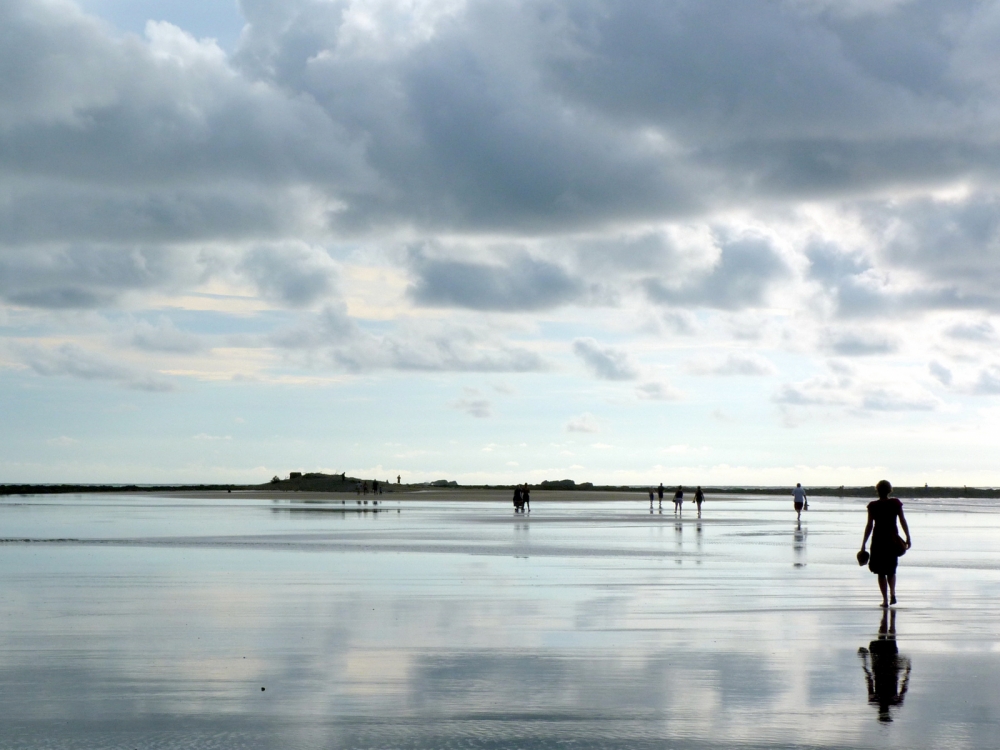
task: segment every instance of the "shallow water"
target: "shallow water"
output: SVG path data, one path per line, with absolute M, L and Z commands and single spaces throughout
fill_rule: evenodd
M 854 561 L 865 521 L 863 501 L 816 498 L 797 529 L 788 498 L 710 498 L 699 520 L 688 503 L 679 519 L 669 507 L 651 514 L 645 499 L 546 502 L 576 496 L 538 492 L 530 516 L 514 516 L 505 494 L 468 494 L 470 502 L 443 500 L 437 495 L 386 496 L 379 509 L 348 503 L 274 500 L 236 494 L 209 497 L 99 496 L 16 497 L 0 500 L 0 691 L 2 748 L 254 748 L 623 747 L 634 748 L 807 747 L 996 748 L 1000 706 L 1000 513 L 978 501 L 924 500 L 905 503 L 915 547 L 901 560 L 894 633 L 879 634 L 883 616 L 875 578 Z

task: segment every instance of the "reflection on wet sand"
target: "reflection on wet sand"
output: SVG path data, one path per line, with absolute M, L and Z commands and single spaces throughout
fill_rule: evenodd
M 793 549 L 794 553 L 794 567 L 805 567 L 806 563 L 805 556 L 806 547 L 805 543 L 806 539 L 806 533 L 802 526 L 800 519 L 795 526 Z
M 867 684 L 869 704 L 877 706 L 879 722 L 890 723 L 893 719 L 890 709 L 901 707 L 909 685 L 911 670 L 910 659 L 899 654 L 896 639 L 896 610 L 883 610 L 877 639 L 870 642 L 867 648 L 861 647 L 858 652 L 862 659 L 862 664 Z
M 645 513 L 645 506 L 601 500 L 550 505 L 540 492 L 531 516 L 512 517 L 506 491 L 493 503 L 411 499 L 388 513 L 334 499 L 325 505 L 289 498 L 290 512 L 271 512 L 271 503 L 246 498 L 181 503 L 177 498 L 31 499 L 0 507 L 3 594 L 0 598 L 0 749 L 116 747 L 308 749 L 323 747 L 605 748 L 699 750 L 811 747 L 988 748 L 1000 732 L 1000 651 L 995 650 L 1000 621 L 1000 513 L 912 509 L 910 522 L 920 529 L 921 547 L 905 559 L 909 597 L 900 615 L 907 655 L 914 657 L 921 676 L 910 691 L 910 662 L 896 651 L 894 615 L 889 612 L 872 642 L 871 576 L 854 562 L 860 502 L 831 503 L 790 536 L 786 499 L 715 499 L 704 519 Z

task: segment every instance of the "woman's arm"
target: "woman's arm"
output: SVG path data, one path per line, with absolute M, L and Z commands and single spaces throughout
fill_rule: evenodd
M 898 512 L 900 524 L 906 535 L 906 542 L 908 549 L 911 545 L 911 541 L 910 532 L 903 511 L 901 504 Z
M 861 549 L 864 550 L 866 546 L 872 531 L 874 522 L 870 511 L 869 510 L 868 519 L 864 533 L 864 537 Z

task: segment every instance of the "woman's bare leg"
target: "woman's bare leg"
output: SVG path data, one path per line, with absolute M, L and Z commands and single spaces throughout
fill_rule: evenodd
M 887 607 L 889 603 L 887 595 L 887 577 L 882 574 L 878 574 L 878 584 L 882 595 L 883 601 L 882 607 Z
M 887 576 L 887 580 L 890 593 L 890 604 L 896 604 L 895 587 L 896 578 L 895 574 L 890 574 L 892 575 Z M 885 596 L 885 592 L 883 590 L 883 597 Z

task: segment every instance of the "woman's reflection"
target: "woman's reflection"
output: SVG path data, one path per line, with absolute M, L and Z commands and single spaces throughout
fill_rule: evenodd
M 895 635 L 896 611 L 883 611 L 877 640 L 871 641 L 868 648 L 861 647 L 858 652 L 861 657 L 867 683 L 869 704 L 878 705 L 878 717 L 880 722 L 892 722 L 890 709 L 902 705 L 909 683 L 911 664 L 907 657 L 899 655 Z
M 794 541 L 793 545 L 794 555 L 794 567 L 805 567 L 805 549 L 806 533 L 803 529 L 800 521 L 798 520 L 794 534 Z

